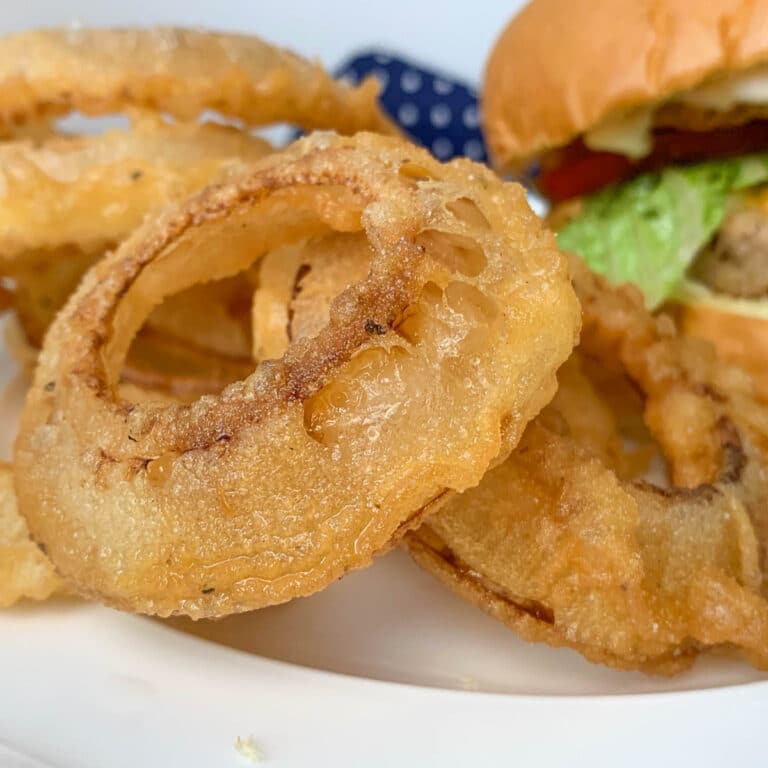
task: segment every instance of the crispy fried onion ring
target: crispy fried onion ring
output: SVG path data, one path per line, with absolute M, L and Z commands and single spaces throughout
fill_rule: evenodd
M 252 36 L 213 33 L 181 28 L 152 29 L 54 29 L 33 31 L 0 38 L 0 128 L 52 118 L 77 110 L 86 115 L 102 115 L 132 108 L 147 109 L 170 115 L 180 120 L 194 120 L 209 108 L 252 127 L 275 122 L 295 123 L 309 130 L 333 128 L 344 134 L 364 130 L 393 133 L 396 129 L 377 107 L 377 83 L 371 78 L 357 88 L 334 81 L 321 66 Z
M 163 615 L 219 616 L 280 602 L 316 591 L 349 570 L 362 567 L 450 495 L 478 483 L 489 464 L 509 452 L 527 423 L 554 394 L 556 367 L 570 354 L 580 318 L 563 256 L 527 206 L 520 186 L 503 184 L 488 169 L 465 160 L 441 165 L 427 153 L 397 140 L 362 134 L 350 140 L 320 133 L 260 162 L 245 177 L 209 191 L 140 230 L 89 273 L 48 333 L 15 446 L 15 475 L 18 500 L 36 540 L 45 544 L 56 567 L 78 591 L 121 608 Z M 167 293 L 240 272 L 271 249 L 334 231 L 364 231 L 372 253 L 367 276 L 334 299 L 328 324 L 314 339 L 295 341 L 280 360 L 263 362 L 249 378 L 190 405 L 136 404 L 116 396 L 115 382 L 131 338 L 151 310 Z
M 251 308 L 254 285 L 249 272 L 239 276 L 194 286 L 169 298 L 154 310 L 132 343 L 120 377 L 121 383 L 139 386 L 154 398 L 161 392 L 184 399 L 219 391 L 225 386 L 250 374 L 255 367 L 252 356 L 251 325 Z M 29 253 L 14 272 L 13 305 L 15 312 L 10 349 L 17 362 L 31 375 L 46 331 L 58 312 L 75 289 L 85 271 L 101 257 L 101 252 L 94 256 L 74 248 L 60 248 L 53 252 Z
M 253 332 L 256 358 L 280 357 L 294 340 L 315 337 L 327 323 L 333 298 L 350 285 L 366 277 L 370 245 L 361 233 L 338 233 L 278 249 L 269 254 L 261 261 L 258 285 L 254 298 Z M 553 403 L 587 448 L 606 460 L 622 478 L 642 475 L 648 468 L 654 456 L 652 441 L 632 423 L 627 424 L 626 413 L 638 398 L 635 392 L 616 391 L 621 383 L 618 376 L 600 366 L 600 385 L 610 400 L 610 404 L 597 395 L 592 382 L 582 371 L 582 357 L 574 353 L 558 371 L 558 390 Z M 632 446 L 627 445 L 625 434 L 632 438 Z
M 740 372 L 718 363 L 706 343 L 677 335 L 668 319 L 648 316 L 639 293 L 632 288 L 613 289 L 574 260 L 575 285 L 583 306 L 582 353 L 621 370 L 645 395 L 645 418 L 669 463 L 673 486 L 666 488 L 618 479 L 611 456 L 591 448 L 583 415 L 599 413 L 606 406 L 582 381 L 582 414 L 557 401 L 530 425 L 520 444 L 508 460 L 487 475 L 479 487 L 455 499 L 406 540 L 415 559 L 453 589 L 511 627 L 525 639 L 574 648 L 592 661 L 668 675 L 687 668 L 701 651 L 717 647 L 736 647 L 757 666 L 768 666 L 768 609 L 764 576 L 768 484 L 765 471 L 768 425 L 765 409 L 753 401 L 751 382 Z
M 13 304 L 29 346 L 38 348 L 49 325 L 88 268 L 141 223 L 147 215 L 191 194 L 212 182 L 223 181 L 244 171 L 249 164 L 273 150 L 267 142 L 236 130 L 211 124 L 170 124 L 144 117 L 129 131 L 114 131 L 98 136 L 53 139 L 39 147 L 26 142 L 0 143 L 0 168 L 3 172 L 5 194 L 0 199 L 0 269 L 14 280 Z M 218 390 L 252 371 L 249 323 L 250 302 L 243 304 L 243 296 L 250 293 L 247 282 L 233 278 L 228 282 L 198 286 L 169 300 L 151 316 L 132 349 L 124 371 L 124 380 L 150 388 L 172 392 L 183 397 Z
M 328 322 L 333 298 L 351 285 L 365 278 L 372 253 L 370 244 L 362 233 L 335 233 L 277 249 L 266 255 L 259 266 L 258 287 L 253 298 L 252 321 L 253 356 L 257 360 L 280 358 L 293 340 L 315 337 Z M 408 320 L 398 325 L 401 333 L 407 332 Z
M 242 172 L 249 164 L 273 150 L 267 141 L 235 129 L 213 124 L 170 124 L 144 116 L 129 131 L 115 130 L 99 135 L 76 137 L 55 137 L 38 146 L 26 141 L 0 143 L 0 171 L 2 175 L 0 202 L 0 271 L 12 275 L 14 267 L 29 254 L 39 256 L 42 251 L 74 246 L 91 253 L 111 247 L 140 225 L 147 214 L 188 196 L 206 186 Z
M 38 347 L 48 324 L 90 263 L 121 241 L 149 214 L 210 184 L 219 182 L 272 149 L 265 141 L 234 129 L 211 124 L 166 124 L 165 116 L 192 121 L 211 108 L 249 128 L 277 121 L 293 122 L 305 128 L 332 128 L 346 134 L 361 130 L 396 131 L 377 106 L 375 82 L 367 81 L 358 88 L 334 81 L 321 67 L 252 37 L 163 29 L 159 30 L 48 30 L 0 39 L 0 137 L 31 139 L 0 144 L 0 273 L 17 283 L 16 307 L 26 339 L 18 348 Z M 207 313 L 213 346 L 187 330 L 168 328 L 167 319 L 190 314 L 179 311 L 194 302 L 210 307 L 222 297 L 207 289 L 169 302 L 161 316 L 153 316 L 126 363 L 125 381 L 186 397 L 217 390 L 250 372 L 250 340 L 233 352 L 225 340 L 242 336 L 229 320 L 229 303 Z M 46 121 L 77 109 L 94 116 L 124 110 L 134 121 L 131 130 L 77 138 L 56 136 Z M 52 279 L 63 278 L 60 290 L 52 290 Z M 73 257 L 64 265 L 52 263 L 65 256 Z
M 41 550 L 31 541 L 25 520 L 19 515 L 13 488 L 13 477 L 11 467 L 3 462 L 0 466 L 0 607 L 8 607 L 23 598 L 42 600 L 63 589 L 63 582 L 56 574 L 51 563 Z

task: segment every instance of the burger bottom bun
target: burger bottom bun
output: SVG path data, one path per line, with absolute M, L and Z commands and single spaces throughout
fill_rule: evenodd
M 758 396 L 763 400 L 768 401 L 768 319 L 758 318 L 727 312 L 700 304 L 674 304 L 669 307 L 677 321 L 679 329 L 687 335 L 705 339 L 713 344 L 721 358 L 742 368 L 752 376 Z

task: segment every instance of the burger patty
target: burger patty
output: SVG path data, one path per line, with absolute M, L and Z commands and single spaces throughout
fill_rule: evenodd
M 768 213 L 756 207 L 743 207 L 727 215 L 720 229 L 713 239 L 700 253 L 691 270 L 693 276 L 716 292 L 734 297 L 753 298 L 768 296 Z

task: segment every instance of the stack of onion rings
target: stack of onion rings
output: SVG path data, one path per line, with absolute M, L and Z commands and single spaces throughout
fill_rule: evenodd
M 444 164 L 400 140 L 365 134 L 348 139 L 319 133 L 280 152 L 241 130 L 281 119 L 309 128 L 394 132 L 375 104 L 375 85 L 352 88 L 333 82 L 319 67 L 253 38 L 186 30 L 34 32 L 0 40 L 0 159 L 5 195 L 0 201 L 0 272 L 15 282 L 3 284 L 0 299 L 16 307 L 18 348 L 31 359 L 43 347 L 16 446 L 15 467 L 0 467 L 0 546 L 9 565 L 0 576 L 0 606 L 26 596 L 41 599 L 65 587 L 123 609 L 165 616 L 219 617 L 308 595 L 403 540 L 417 562 L 527 639 L 573 648 L 594 662 L 655 673 L 677 673 L 710 648 L 735 648 L 754 664 L 768 668 L 768 415 L 745 374 L 719 363 L 707 344 L 678 335 L 670 319 L 650 316 L 634 288 L 611 288 L 574 258 L 569 267 L 525 204 L 522 191 L 467 160 Z M 76 139 L 57 136 L 49 121 L 74 109 L 93 116 L 127 109 L 132 129 Z M 665 458 L 670 482 L 654 486 L 642 477 L 655 450 Z M 237 121 L 240 128 L 163 121 L 196 119 L 209 108 Z M 208 184 L 214 185 L 179 206 L 162 209 Z M 581 318 L 582 346 L 571 354 Z
M 321 67 L 254 37 L 177 29 L 89 30 L 43 30 L 0 39 L 0 134 L 13 140 L 0 144 L 0 166 L 4 193 L 0 199 L 0 273 L 13 281 L 19 328 L 14 335 L 25 360 L 33 358 L 47 327 L 88 267 L 117 245 L 148 215 L 213 183 L 225 180 L 271 150 L 270 144 L 238 128 L 193 122 L 167 123 L 167 117 L 195 121 L 212 109 L 245 129 L 282 121 L 308 128 L 330 128 L 346 134 L 365 129 L 391 133 L 397 131 L 376 104 L 376 83 L 369 79 L 356 88 L 333 80 Z M 253 370 L 248 316 L 251 308 L 240 298 L 245 288 L 229 283 L 233 291 L 210 291 L 206 304 L 223 308 L 207 317 L 213 344 L 187 329 L 167 325 L 170 317 L 189 316 L 189 307 L 199 307 L 201 290 L 195 295 L 179 296 L 148 321 L 126 363 L 125 381 L 186 398 L 217 389 Z M 132 119 L 132 129 L 78 137 L 59 136 L 46 122 L 75 110 L 94 117 L 125 110 Z

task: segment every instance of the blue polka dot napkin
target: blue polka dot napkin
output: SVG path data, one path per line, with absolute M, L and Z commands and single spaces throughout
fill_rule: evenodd
M 455 156 L 464 156 L 484 162 L 488 159 L 479 124 L 477 93 L 467 85 L 385 52 L 371 51 L 353 56 L 337 70 L 337 75 L 354 83 L 371 74 L 378 79 L 382 88 L 380 96 L 381 105 L 414 141 L 428 148 L 439 160 L 447 160 Z

